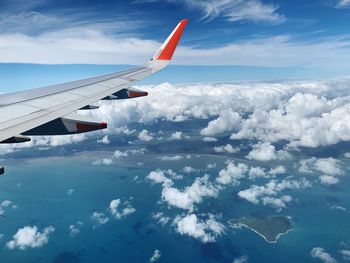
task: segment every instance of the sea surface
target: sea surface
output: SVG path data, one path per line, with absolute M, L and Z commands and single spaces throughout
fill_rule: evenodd
M 242 180 L 240 186 L 228 187 L 221 191 L 217 198 L 205 198 L 203 202 L 196 206 L 196 214 L 209 213 L 217 216 L 217 220 L 225 226 L 225 233 L 216 238 L 216 242 L 204 243 L 192 237 L 180 234 L 171 222 L 164 225 L 159 224 L 152 216 L 159 211 L 172 219 L 187 212 L 173 207 L 161 201 L 162 185 L 152 183 L 145 177 L 152 171 L 159 169 L 170 169 L 181 174 L 181 168 L 189 165 L 199 171 L 184 175 L 183 179 L 177 181 L 176 186 L 180 188 L 191 184 L 195 178 L 209 174 L 212 181 L 228 160 L 236 160 L 233 156 L 201 154 L 185 152 L 182 159 L 177 161 L 160 161 L 162 154 L 151 151 L 143 155 L 131 156 L 114 160 L 111 165 L 93 165 L 95 161 L 110 157 L 114 152 L 110 150 L 103 151 L 78 152 L 74 154 L 45 157 L 45 151 L 34 157 L 24 156 L 6 160 L 6 174 L 0 178 L 0 201 L 11 200 L 14 206 L 5 208 L 4 217 L 0 219 L 0 232 L 3 236 L 0 240 L 0 262 L 53 262 L 57 263 L 82 262 L 148 262 L 157 248 L 162 255 L 157 262 L 233 262 L 235 258 L 247 255 L 249 262 L 313 262 L 309 251 L 314 247 L 323 247 L 334 255 L 348 246 L 350 231 L 349 225 L 350 219 L 350 177 L 343 176 L 341 184 L 330 188 L 315 183 L 312 188 L 292 190 L 293 203 L 281 211 L 261 205 L 252 204 L 237 197 L 237 192 L 250 186 L 252 182 Z M 293 223 L 293 229 L 287 234 L 282 236 L 276 244 L 267 243 L 262 237 L 247 229 L 232 229 L 227 223 L 230 219 L 245 216 L 265 216 L 274 214 L 290 216 Z M 26 226 L 37 226 L 39 231 L 51 225 L 55 230 L 49 236 L 48 243 L 39 248 L 11 249 L 7 248 L 6 244 L 20 228 Z M 106 224 L 98 224 L 92 220 L 92 214 L 97 211 L 108 215 L 108 207 L 112 199 L 128 200 L 137 211 L 119 220 L 110 217 Z M 69 225 L 78 226 L 80 232 L 72 237 L 69 231 Z M 216 163 L 216 167 L 210 170 L 204 168 L 210 163 Z M 329 208 L 341 205 L 345 210 Z M 285 176 L 299 176 L 288 172 Z

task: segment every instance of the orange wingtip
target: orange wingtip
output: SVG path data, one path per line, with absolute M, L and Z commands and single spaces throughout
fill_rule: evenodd
M 171 60 L 172 57 L 180 39 L 182 35 L 184 28 L 185 28 L 188 21 L 188 19 L 184 19 L 179 22 L 179 23 L 167 40 L 163 49 L 157 58 L 157 60 Z

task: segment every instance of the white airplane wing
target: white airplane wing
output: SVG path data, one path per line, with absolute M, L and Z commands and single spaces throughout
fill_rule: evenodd
M 73 113 L 77 110 L 82 109 L 91 109 L 95 107 L 90 104 L 102 99 L 107 100 L 133 98 L 147 95 L 149 93 L 130 88 L 132 84 L 163 69 L 170 61 L 187 23 L 187 20 L 182 20 L 173 31 L 152 59 L 144 66 L 128 70 L 62 84 L 0 95 L 0 143 L 16 143 L 31 140 L 25 135 L 57 135 L 78 133 L 107 128 L 107 124 L 98 122 Z

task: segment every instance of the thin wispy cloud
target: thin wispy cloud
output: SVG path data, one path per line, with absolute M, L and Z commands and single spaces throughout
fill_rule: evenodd
M 259 0 L 209 0 L 205 1 L 197 0 L 163 0 L 174 4 L 181 4 L 186 6 L 187 8 L 199 10 L 202 14 L 202 19 L 206 20 L 210 20 L 221 17 L 231 22 L 244 21 L 279 23 L 284 22 L 286 19 L 284 15 L 278 13 L 278 6 L 271 4 L 266 4 Z M 162 0 L 146 0 L 134 1 L 134 3 L 144 3 L 157 2 Z

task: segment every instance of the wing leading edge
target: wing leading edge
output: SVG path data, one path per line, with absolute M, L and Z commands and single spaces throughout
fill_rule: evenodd
M 27 141 L 23 134 L 28 135 L 36 135 L 69 134 L 106 128 L 106 123 L 97 123 L 92 120 L 87 121 L 74 118 L 73 122 L 71 116 L 74 111 L 81 109 L 90 109 L 94 108 L 90 104 L 102 99 L 122 99 L 146 96 L 147 92 L 139 91 L 135 89 L 129 89 L 130 85 L 151 75 L 161 70 L 168 65 L 171 59 L 188 20 L 181 20 L 171 34 L 149 62 L 144 66 L 125 71 L 108 74 L 92 78 L 46 87 L 0 95 L 0 143 L 9 143 Z M 64 130 L 69 131 L 64 134 Z

